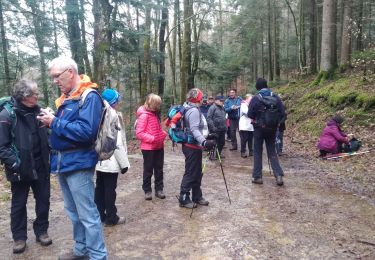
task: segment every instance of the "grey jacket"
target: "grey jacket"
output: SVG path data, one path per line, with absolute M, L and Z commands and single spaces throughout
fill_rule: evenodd
M 185 110 L 186 111 L 184 117 L 184 124 L 188 132 L 193 136 L 195 140 L 199 145 L 203 145 L 204 140 L 205 141 L 208 134 L 208 129 L 206 120 L 203 115 L 200 111 L 198 106 L 194 103 L 189 102 L 184 104 Z
M 207 120 L 209 131 L 214 133 L 227 131 L 226 120 L 225 115 L 226 117 L 226 113 L 223 106 L 220 106 L 216 104 L 213 104 L 209 109 L 207 115 Z

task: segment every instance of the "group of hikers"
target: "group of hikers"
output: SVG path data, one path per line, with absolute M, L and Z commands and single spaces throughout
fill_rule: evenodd
M 55 102 L 57 111 L 47 108 L 41 108 L 38 104 L 39 89 L 35 81 L 24 79 L 19 80 L 14 86 L 12 97 L 2 104 L 3 108 L 0 112 L 0 159 L 5 168 L 6 176 L 11 185 L 12 192 L 10 222 L 13 241 L 13 253 L 22 253 L 26 250 L 27 230 L 27 215 L 26 204 L 30 188 L 34 191 L 36 218 L 33 223 L 33 228 L 36 239 L 42 246 L 49 246 L 53 240 L 48 236 L 50 200 L 50 173 L 56 174 L 64 200 L 64 208 L 73 225 L 73 238 L 75 242 L 73 250 L 60 256 L 59 259 L 107 259 L 108 255 L 104 240 L 102 224 L 109 226 L 124 224 L 126 218 L 118 216 L 115 204 L 118 174 L 127 172 L 130 167 L 127 152 L 126 138 L 122 115 L 118 110 L 121 97 L 117 90 L 107 88 L 101 93 L 90 89 L 97 89 L 97 85 L 86 75 L 79 75 L 76 62 L 69 57 L 61 56 L 51 61 L 49 65 L 49 73 L 52 81 L 60 90 L 62 94 Z M 282 154 L 282 140 L 286 117 L 285 108 L 279 96 L 271 91 L 265 79 L 259 78 L 255 84 L 257 95 L 246 94 L 244 100 L 237 96 L 236 89 L 231 89 L 227 98 L 221 95 L 204 98 L 203 92 L 197 88 L 190 89 L 180 110 L 167 126 L 173 128 L 177 122 L 181 120 L 187 139 L 182 144 L 182 151 L 185 157 L 185 167 L 180 186 L 180 194 L 178 198 L 180 207 L 192 209 L 200 205 L 208 206 L 209 202 L 203 195 L 201 187 L 203 150 L 213 151 L 210 160 L 225 158 L 222 152 L 225 142 L 225 136 L 229 129 L 231 144 L 230 151 L 237 151 L 237 129 L 239 132 L 242 157 L 253 156 L 252 184 L 263 184 L 262 173 L 262 163 L 263 145 L 265 143 L 267 155 L 278 186 L 282 186 L 284 174 L 277 157 Z M 160 115 L 162 100 L 160 96 L 152 93 L 147 96 L 144 104 L 138 108 L 135 127 L 143 157 L 143 181 L 142 186 L 145 200 L 152 200 L 152 175 L 154 178 L 154 195 L 160 199 L 165 199 L 164 188 L 164 143 L 168 134 L 164 129 Z M 98 154 L 94 148 L 95 142 L 102 122 L 103 100 L 117 113 L 120 122 L 117 128 L 116 148 L 110 158 L 98 162 Z M 335 136 L 333 126 L 338 128 L 343 119 L 336 116 L 329 123 L 322 139 Z M 332 152 L 324 145 L 327 141 L 320 144 L 321 153 Z M 349 140 L 343 134 L 340 141 L 345 143 Z M 94 176 L 96 172 L 96 182 L 94 186 Z

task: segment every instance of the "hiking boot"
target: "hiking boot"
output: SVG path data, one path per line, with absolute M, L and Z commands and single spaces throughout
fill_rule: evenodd
M 252 156 L 253 156 L 253 151 L 249 151 L 249 157 Z
M 118 221 L 116 222 L 118 223 L 105 223 L 105 226 L 108 227 L 114 226 L 117 225 L 125 224 L 126 222 L 126 218 L 124 217 L 120 217 Z
M 238 149 L 237 147 L 232 147 L 228 150 L 233 151 L 234 151 Z
M 199 205 L 208 206 L 209 205 L 209 201 L 206 200 L 202 197 L 196 201 L 194 202 Z
M 262 178 L 253 178 L 252 183 L 257 184 L 263 184 L 263 182 Z
M 196 204 L 191 201 L 189 195 L 185 193 L 186 194 L 180 195 L 179 200 L 179 206 L 181 207 L 190 208 L 188 209 L 196 208 L 197 206 Z
M 226 138 L 226 141 L 231 142 L 231 139 L 230 138 Z
M 70 252 L 59 256 L 58 259 L 59 260 L 87 260 L 90 258 L 87 256 L 78 256 L 73 253 L 75 252 Z
M 150 190 L 149 192 L 145 192 L 145 200 L 152 200 L 152 193 Z
M 276 183 L 278 186 L 282 186 L 283 184 L 283 180 L 282 176 L 277 176 L 276 179 Z
M 220 159 L 224 159 L 225 157 L 225 155 L 221 154 L 220 155 Z
M 155 196 L 160 199 L 165 199 L 166 197 L 163 191 L 161 190 L 155 192 Z
M 36 238 L 36 242 L 41 242 L 39 243 L 43 246 L 47 246 L 51 244 L 52 244 L 52 240 L 47 233 L 45 233 L 37 237 Z
M 15 254 L 19 254 L 24 252 L 26 248 L 26 241 L 22 240 L 16 240 L 15 242 L 14 240 L 13 247 L 13 253 Z
M 247 158 L 247 157 L 246 153 L 241 153 L 241 157 L 243 158 Z

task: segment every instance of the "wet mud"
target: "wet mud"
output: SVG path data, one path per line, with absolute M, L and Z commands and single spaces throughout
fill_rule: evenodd
M 281 187 L 276 186 L 275 179 L 270 173 L 266 159 L 264 157 L 263 170 L 264 185 L 251 185 L 252 157 L 241 159 L 239 151 L 223 150 L 226 157 L 223 161 L 225 174 L 232 203 L 229 202 L 218 161 L 208 161 L 203 178 L 202 186 L 204 197 L 211 202 L 208 206 L 197 206 L 190 218 L 191 210 L 180 208 L 176 197 L 184 169 L 184 158 L 180 148 L 173 150 L 169 147 L 165 148 L 165 192 L 167 197 L 164 201 L 153 197 L 152 201 L 145 201 L 142 189 L 142 155 L 138 152 L 130 155 L 131 169 L 127 174 L 119 176 L 117 192 L 117 205 L 119 215 L 127 217 L 126 225 L 104 227 L 106 243 L 110 259 L 375 259 L 375 207 L 368 198 L 355 195 L 321 181 L 322 177 L 320 165 L 299 157 L 284 155 L 280 159 L 285 172 L 285 185 Z M 49 233 L 54 243 L 48 247 L 43 247 L 36 243 L 32 228 L 32 222 L 35 217 L 32 193 L 29 197 L 28 210 L 29 217 L 27 249 L 22 255 L 13 255 L 9 220 L 10 202 L 0 202 L 0 259 L 56 259 L 59 254 L 71 250 L 73 244 L 72 237 L 72 226 L 64 211 L 59 187 L 53 177 Z

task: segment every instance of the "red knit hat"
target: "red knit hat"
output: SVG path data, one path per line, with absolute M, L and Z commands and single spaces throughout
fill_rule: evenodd
M 202 100 L 203 96 L 203 92 L 201 90 L 197 89 L 197 94 L 195 98 L 191 97 L 187 100 L 190 100 L 188 101 L 194 103 L 198 103 Z

